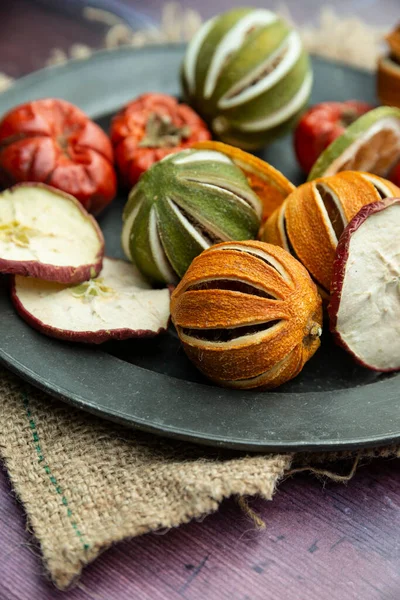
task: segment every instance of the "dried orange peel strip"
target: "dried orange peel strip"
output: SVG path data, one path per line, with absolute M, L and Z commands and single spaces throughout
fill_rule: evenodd
M 400 196 L 400 190 L 392 183 L 373 174 L 347 171 L 308 182 L 299 187 L 290 195 L 282 206 L 268 220 L 264 229 L 263 240 L 268 243 L 276 244 L 287 250 L 305 266 L 318 286 L 321 294 L 325 299 L 329 294 L 333 265 L 338 242 L 347 224 L 359 211 L 364 206 L 378 201 L 383 198 Z
M 245 174 L 252 189 L 261 198 L 263 205 L 263 222 L 282 204 L 284 200 L 290 193 L 294 191 L 295 187 L 284 175 L 272 166 L 261 159 L 240 149 L 224 143 L 215 141 L 203 141 L 194 144 L 192 148 L 214 150 L 222 153 L 229 157 Z

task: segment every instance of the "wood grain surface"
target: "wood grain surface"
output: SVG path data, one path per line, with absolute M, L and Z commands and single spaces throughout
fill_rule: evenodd
M 320 481 L 311 476 L 297 476 L 282 482 L 272 502 L 251 499 L 250 504 L 265 521 L 266 529 L 258 532 L 233 500 L 226 501 L 219 512 L 204 519 L 161 534 L 151 534 L 116 545 L 86 569 L 80 581 L 70 592 L 58 592 L 44 577 L 38 549 L 29 533 L 25 532 L 22 510 L 12 494 L 5 474 L 0 477 L 0 598 L 6 600 L 167 600 L 398 600 L 400 596 L 400 460 L 379 460 L 361 467 L 352 481 L 346 485 Z
M 309 475 L 295 477 L 281 483 L 272 503 L 251 500 L 251 505 L 266 522 L 266 530 L 257 531 L 233 499 L 225 502 L 219 513 L 163 534 L 149 535 L 119 544 L 106 552 L 85 571 L 79 583 L 70 592 L 60 593 L 45 578 L 38 548 L 30 532 L 26 530 L 23 510 L 12 492 L 5 472 L 0 472 L 0 600 L 178 600 L 400 600 L 400 460 L 377 460 L 370 464 L 361 466 L 353 480 L 346 485 L 320 481 Z M 1 0 L 0 5 L 0 70 L 17 77 L 43 65 L 53 47 L 67 48 L 73 43 L 80 42 L 95 46 L 100 45 L 104 31 L 102 27 L 86 24 L 44 9 L 27 0 Z M 398 15 L 398 0 L 335 2 L 335 6 L 341 11 L 363 13 L 370 21 L 389 25 Z M 304 2 L 289 0 L 288 4 L 301 21 L 314 21 L 320 3 L 315 0 Z M 229 0 L 187 0 L 185 4 L 198 7 L 205 16 L 234 4 L 247 4 Z M 155 18 L 160 16 L 162 2 L 155 0 L 124 1 L 142 9 Z M 264 6 L 273 7 L 275 2 L 260 2 Z

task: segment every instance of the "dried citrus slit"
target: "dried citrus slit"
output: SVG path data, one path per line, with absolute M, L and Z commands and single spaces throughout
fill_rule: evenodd
M 227 93 L 224 99 L 229 100 L 238 96 L 255 85 L 265 77 L 269 75 L 280 65 L 287 54 L 289 49 L 289 44 L 287 39 L 276 52 L 273 56 L 271 56 L 259 67 L 251 73 L 249 77 L 239 83 Z
M 328 187 L 322 184 L 316 184 L 315 187 L 320 196 L 336 236 L 338 240 L 343 232 L 347 224 L 343 214 L 339 207 L 339 203 L 337 202 L 333 193 Z
M 206 341 L 224 343 L 246 336 L 248 336 L 265 331 L 267 331 L 279 323 L 280 319 L 253 325 L 243 326 L 233 328 L 209 329 L 180 328 L 180 332 L 188 337 Z
M 221 290 L 239 292 L 244 294 L 256 296 L 274 300 L 277 300 L 276 296 L 246 282 L 238 280 L 222 279 L 212 279 L 214 280 L 204 281 L 189 287 L 185 291 L 216 290 Z
M 198 220 L 194 218 L 192 214 L 185 209 L 174 199 L 169 198 L 168 203 L 178 218 L 186 229 L 192 229 L 192 231 L 196 232 L 197 236 L 195 236 L 196 241 L 205 249 L 214 244 L 222 241 L 222 239 L 217 237 L 202 225 Z

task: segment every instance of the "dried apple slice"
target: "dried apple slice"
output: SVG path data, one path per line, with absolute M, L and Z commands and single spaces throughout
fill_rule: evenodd
M 104 251 L 104 240 L 100 229 L 95 220 L 74 197 L 52 187 L 38 183 L 22 183 L 0 193 L 0 273 L 24 275 L 61 283 L 80 283 L 97 275 L 101 270 Z
M 385 177 L 400 158 L 400 109 L 394 107 L 382 106 L 366 113 L 349 126 L 342 135 L 332 142 L 320 156 L 314 165 L 308 177 L 309 181 L 325 176 L 333 175 L 341 171 L 363 171 L 373 173 L 380 176 Z
M 331 289 L 331 302 L 329 306 L 330 325 L 337 342 L 352 354 L 358 363 L 366 367 L 378 371 L 395 371 L 400 369 L 400 246 L 399 242 L 400 220 L 400 198 L 389 198 L 363 207 L 346 228 L 340 239 L 337 250 Z
M 48 336 L 74 342 L 101 343 L 111 339 L 121 340 L 136 337 L 152 337 L 166 330 L 169 320 L 170 293 L 168 289 L 153 290 L 134 265 L 122 260 L 104 258 L 103 268 L 99 276 L 76 286 L 67 286 L 57 283 L 19 276 L 15 276 L 12 287 L 12 297 L 15 308 L 22 318 L 35 329 Z

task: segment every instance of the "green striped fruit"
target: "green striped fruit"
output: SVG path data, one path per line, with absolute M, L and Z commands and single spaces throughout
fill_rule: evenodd
M 188 47 L 182 66 L 182 86 L 188 102 L 209 124 L 215 135 L 225 142 L 246 149 L 256 149 L 293 127 L 307 103 L 312 88 L 312 74 L 309 59 L 298 34 L 286 22 L 271 11 L 260 9 L 242 8 L 229 11 L 206 22 L 195 35 Z
M 143 274 L 153 281 L 163 283 L 173 283 L 183 276 L 194 258 L 211 245 L 224 241 L 255 239 L 260 226 L 262 213 L 262 203 L 250 187 L 242 171 L 225 155 L 219 152 L 207 150 L 185 150 L 165 158 L 146 171 L 131 192 L 123 214 L 122 246 L 127 257 L 134 262 Z

